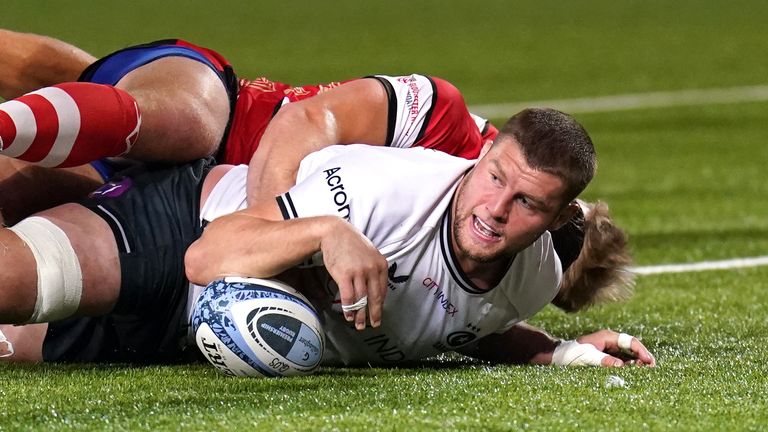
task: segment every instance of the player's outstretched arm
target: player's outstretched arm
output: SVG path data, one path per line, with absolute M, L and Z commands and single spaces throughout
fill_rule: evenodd
M 0 98 L 8 100 L 18 97 L 28 92 L 44 87 L 67 82 L 76 81 L 84 69 L 96 60 L 96 58 L 76 47 L 59 40 L 35 34 L 14 32 L 9 30 L 0 29 L 0 87 Z
M 458 352 L 475 358 L 496 363 L 572 366 L 585 365 L 591 366 L 618 367 L 628 364 L 655 366 L 655 359 L 639 340 L 629 335 L 608 330 L 603 330 L 581 337 L 574 341 L 565 341 L 554 338 L 542 330 L 525 323 L 519 323 L 502 334 L 492 334 L 481 339 L 476 343 Z
M 248 199 L 249 205 L 262 201 L 272 201 L 274 197 L 287 190 L 294 184 L 300 161 L 310 153 L 335 144 L 364 143 L 374 145 L 384 145 L 387 137 L 388 101 L 386 91 L 378 81 L 373 79 L 360 79 L 345 84 L 304 100 L 283 106 L 269 124 L 250 163 L 248 178 Z
M 353 226 L 338 216 L 322 216 L 281 220 L 276 204 L 269 206 L 265 203 L 217 219 L 207 226 L 201 238 L 191 245 L 185 256 L 185 265 L 188 279 L 194 283 L 203 285 L 226 276 L 273 277 L 305 261 L 317 252 L 322 252 L 324 265 L 338 285 L 342 304 L 346 306 L 366 303 L 371 325 L 375 327 L 380 323 L 383 303 L 387 288 L 387 262 L 374 246 Z M 350 309 L 345 315 L 348 321 L 354 321 L 357 328 L 362 330 L 366 325 L 366 307 Z

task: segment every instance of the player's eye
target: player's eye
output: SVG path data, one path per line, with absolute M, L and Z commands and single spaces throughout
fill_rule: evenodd
M 531 200 L 524 196 L 519 196 L 518 200 L 524 208 L 533 210 L 535 206 L 534 204 Z

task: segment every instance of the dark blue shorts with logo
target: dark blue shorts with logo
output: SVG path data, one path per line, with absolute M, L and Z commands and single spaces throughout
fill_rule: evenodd
M 186 309 L 189 286 L 184 269 L 184 254 L 189 245 L 202 234 L 199 218 L 199 199 L 204 177 L 212 167 L 212 159 L 203 159 L 186 165 L 170 167 L 156 166 L 137 166 L 120 173 L 80 203 L 104 219 L 112 229 L 118 248 L 122 282 L 119 297 L 114 310 L 104 316 L 73 318 L 50 323 L 43 344 L 43 360 L 49 362 L 79 362 L 149 364 L 161 364 L 187 362 L 199 356 L 196 349 L 187 349 L 188 323 Z
M 89 82 L 98 84 L 115 85 L 127 74 L 140 67 L 162 58 L 171 57 L 182 57 L 197 61 L 207 66 L 219 77 L 227 92 L 230 104 L 230 117 L 224 134 L 220 142 L 220 148 L 226 142 L 230 125 L 232 120 L 239 87 L 237 76 L 228 61 L 218 53 L 207 48 L 201 47 L 179 39 L 167 39 L 125 48 L 112 53 L 98 60 L 86 68 L 79 78 L 80 82 Z M 106 158 L 90 163 L 105 181 L 126 165 L 126 161 L 120 158 Z

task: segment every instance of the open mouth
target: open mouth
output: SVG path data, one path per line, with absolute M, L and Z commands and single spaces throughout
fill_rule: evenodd
M 478 218 L 477 216 L 473 215 L 473 223 L 474 231 L 482 237 L 488 240 L 497 240 L 502 236 L 487 224 Z

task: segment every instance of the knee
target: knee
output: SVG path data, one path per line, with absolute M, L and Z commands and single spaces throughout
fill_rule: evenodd
M 133 72 L 118 84 L 136 99 L 143 118 L 138 141 L 128 155 L 139 159 L 182 162 L 214 154 L 222 140 L 230 114 L 229 98 L 225 87 L 214 71 L 204 64 L 189 59 L 172 57 L 158 60 Z

